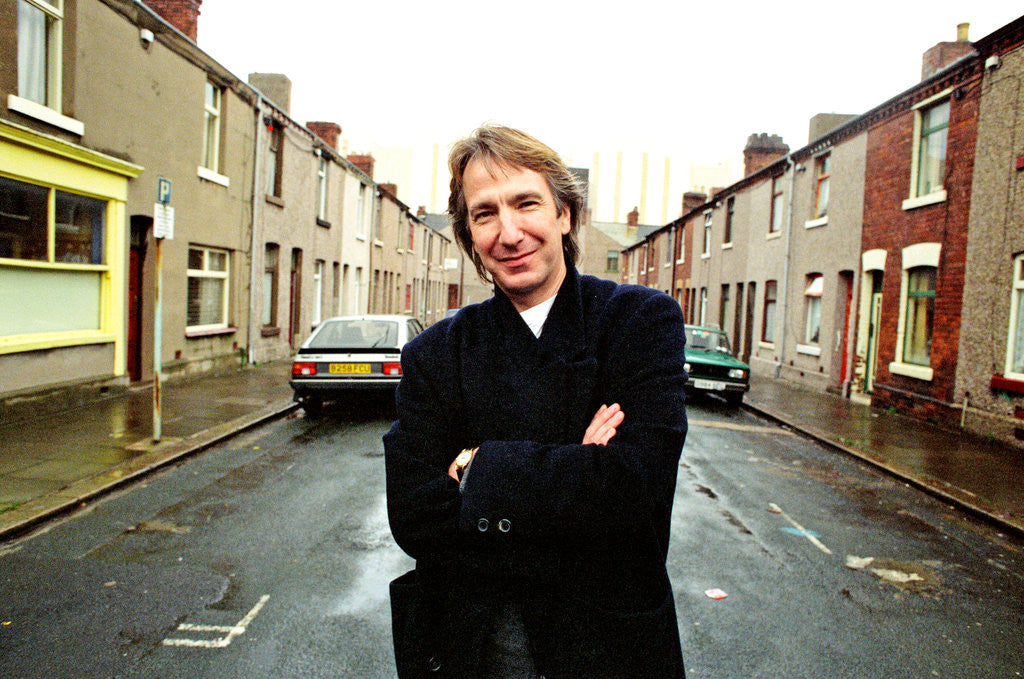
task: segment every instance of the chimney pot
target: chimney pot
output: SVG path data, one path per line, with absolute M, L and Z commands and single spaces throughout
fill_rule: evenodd
M 957 25 L 957 42 L 969 42 L 969 32 L 970 22 L 962 22 Z

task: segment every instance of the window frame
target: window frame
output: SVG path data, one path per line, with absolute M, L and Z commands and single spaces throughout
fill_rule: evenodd
M 220 174 L 220 164 L 221 148 L 220 144 L 221 136 L 223 101 L 223 89 L 214 82 L 206 80 L 204 90 L 204 115 L 202 167 L 214 173 Z M 209 95 L 212 91 L 215 101 L 214 106 L 209 103 Z
M 806 276 L 806 283 L 804 295 L 805 304 L 804 317 L 804 344 L 810 346 L 820 346 L 821 332 L 821 319 L 824 278 L 821 273 L 811 273 Z M 812 336 L 812 326 L 817 331 Z
M 827 218 L 828 214 L 828 205 L 830 197 L 831 156 L 831 152 L 827 152 L 815 158 L 815 165 L 816 179 L 814 208 L 812 214 L 814 220 Z M 825 203 L 822 207 L 822 190 L 824 188 Z
M 775 335 L 777 315 L 778 289 L 777 280 L 771 279 L 765 281 L 763 296 L 761 342 L 768 344 L 775 345 Z M 768 311 L 770 307 L 772 311 L 771 318 L 771 332 L 769 336 L 768 317 Z
M 265 192 L 267 196 L 280 199 L 282 191 L 284 129 L 278 122 L 270 125 L 268 145 L 268 164 L 265 175 Z M 273 166 L 269 163 L 273 158 Z
M 44 101 L 39 101 L 31 96 L 31 93 L 23 89 L 22 74 L 24 64 L 21 49 L 21 40 L 20 11 L 16 10 L 17 38 L 18 45 L 17 64 L 18 73 L 17 96 L 24 100 L 44 107 L 60 113 L 62 109 L 62 85 L 63 47 L 62 40 L 64 17 L 64 0 L 18 0 L 18 9 L 24 4 L 43 13 L 45 22 L 45 66 Z
M 1024 355 L 1024 331 L 1015 333 L 1016 325 L 1024 326 L 1024 310 L 1020 307 L 1024 306 L 1024 252 L 1015 256 L 1013 260 L 1013 267 L 1011 279 L 1011 297 L 1010 316 L 1008 329 L 1006 362 L 1004 368 L 1004 376 L 1014 379 L 1024 380 L 1024 364 L 1019 372 L 1014 370 L 1014 353 L 1017 348 L 1017 339 L 1021 340 L 1020 352 Z
M 267 242 L 264 248 L 264 271 L 263 284 L 264 288 L 262 316 L 261 320 L 263 328 L 275 328 L 279 326 L 277 321 L 278 313 L 279 271 L 280 248 L 279 244 Z M 266 284 L 270 275 L 270 286 Z
M 707 210 L 703 213 L 704 217 L 704 235 L 702 257 L 710 257 L 711 241 L 712 243 L 713 214 L 713 210 Z
M 784 214 L 783 203 L 784 190 L 783 189 L 782 174 L 772 178 L 770 210 L 770 215 L 768 227 L 768 235 L 781 234 L 783 224 L 782 223 Z
M 732 231 L 735 209 L 735 196 L 731 196 L 726 199 L 725 213 L 726 212 L 723 240 L 723 246 L 732 245 L 733 241 L 732 236 L 733 236 Z
M 902 249 L 902 269 L 897 330 L 894 353 L 894 359 L 889 365 L 889 371 L 894 374 L 906 376 L 925 381 L 931 381 L 934 377 L 934 371 L 932 367 L 916 363 L 907 363 L 905 359 L 905 346 L 907 331 L 907 315 L 909 296 L 910 272 L 921 267 L 930 267 L 935 269 L 935 295 L 933 299 L 937 300 L 937 291 L 939 284 L 939 262 L 942 244 L 933 242 L 915 243 Z M 934 322 L 930 330 L 930 336 L 934 337 Z M 933 352 L 929 351 L 929 364 Z
M 328 175 L 329 165 L 328 160 L 321 152 L 318 157 L 317 178 L 317 218 L 318 222 L 321 226 L 329 224 L 327 217 L 328 185 Z
M 913 105 L 914 117 L 911 160 L 908 193 L 908 197 L 901 206 L 904 211 L 945 201 L 948 195 L 945 188 L 946 164 L 949 141 L 948 135 L 950 118 L 952 113 L 951 101 L 953 88 L 948 88 Z M 942 130 L 946 132 L 946 142 L 943 148 L 942 171 L 942 180 L 941 185 L 926 193 L 921 193 L 920 189 L 922 156 L 921 149 L 923 139 Z M 928 130 L 927 134 L 923 135 L 924 119 L 928 112 L 943 104 L 948 106 L 946 123 L 944 127 Z
M 606 273 L 619 273 L 619 251 L 615 250 L 607 250 L 606 257 Z
M 194 250 L 203 251 L 203 269 L 190 269 L 186 261 L 186 279 L 197 278 L 223 279 L 224 283 L 222 293 L 221 321 L 216 323 L 195 325 L 188 325 L 188 305 L 191 299 L 186 281 L 186 312 L 185 317 L 187 334 L 229 329 L 230 310 L 229 306 L 231 281 L 231 251 L 226 249 L 189 243 L 187 256 Z M 211 252 L 225 254 L 225 264 L 224 271 L 216 271 L 208 269 Z

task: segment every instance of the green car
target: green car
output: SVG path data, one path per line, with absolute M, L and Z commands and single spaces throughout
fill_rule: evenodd
M 687 389 L 715 393 L 724 397 L 730 406 L 737 407 L 742 403 L 744 393 L 749 390 L 750 366 L 732 356 L 728 337 L 725 332 L 717 328 L 700 326 L 686 326 L 686 361 L 685 368 L 688 374 Z

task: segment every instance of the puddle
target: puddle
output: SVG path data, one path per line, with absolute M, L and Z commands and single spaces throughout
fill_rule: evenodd
M 882 558 L 862 557 L 847 555 L 845 564 L 847 568 L 866 572 L 873 575 L 883 582 L 891 585 L 903 591 L 925 594 L 936 593 L 941 589 L 942 579 L 936 569 L 921 562 L 902 561 Z M 929 565 L 934 566 L 939 562 L 929 561 Z

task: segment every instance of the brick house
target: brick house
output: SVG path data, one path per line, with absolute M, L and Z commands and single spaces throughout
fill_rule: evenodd
M 962 31 L 959 50 L 943 49 L 943 53 L 957 59 L 949 65 L 929 59 L 935 48 L 925 55 L 926 68 L 939 68 L 915 86 L 861 116 L 868 121 L 861 268 L 863 289 L 872 293 L 862 296 L 860 310 L 864 371 L 863 391 L 870 393 L 873 405 L 897 408 L 930 417 L 951 419 L 959 350 L 965 263 L 982 65 Z

